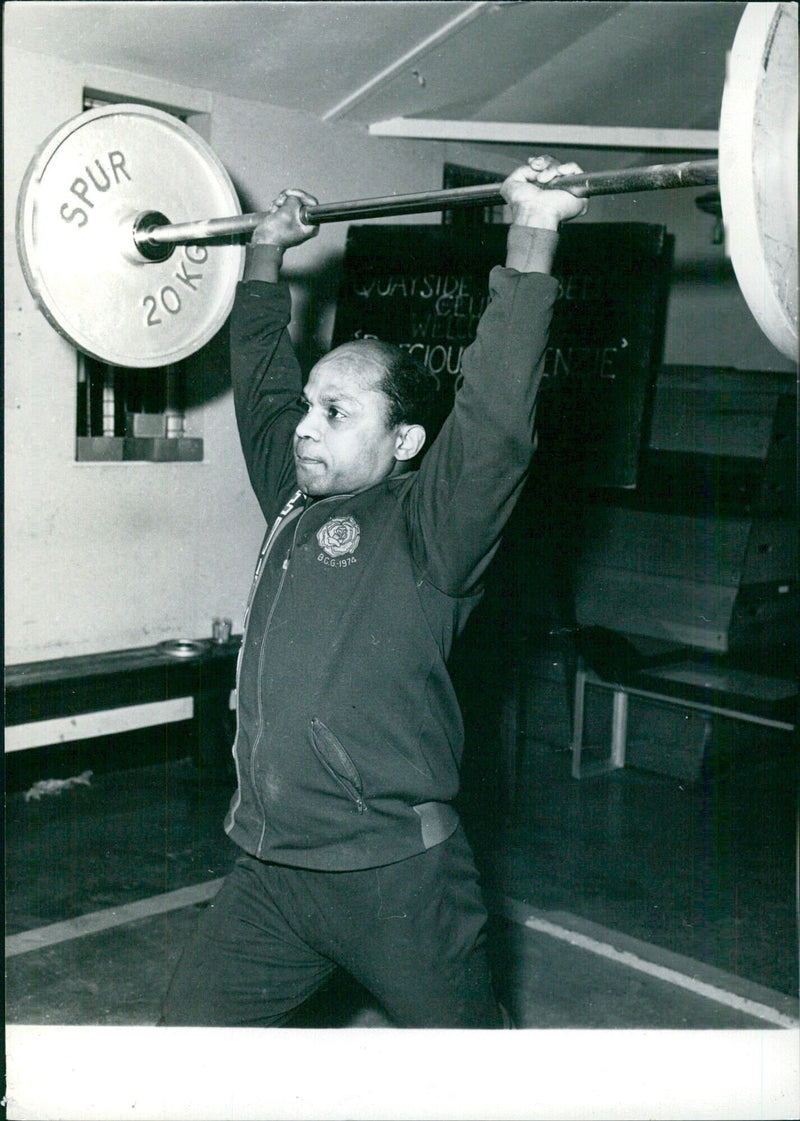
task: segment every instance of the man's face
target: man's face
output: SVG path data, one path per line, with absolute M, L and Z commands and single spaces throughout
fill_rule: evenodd
M 374 359 L 346 346 L 331 353 L 313 367 L 303 394 L 306 411 L 295 430 L 293 446 L 298 484 L 305 494 L 315 497 L 359 491 L 380 481 L 392 472 L 398 464 L 397 455 L 399 430 L 387 428 L 388 398 L 377 386 L 382 373 Z

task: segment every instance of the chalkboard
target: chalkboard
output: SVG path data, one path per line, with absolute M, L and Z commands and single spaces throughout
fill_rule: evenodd
M 577 463 L 582 467 L 583 482 L 594 486 L 635 487 L 640 450 L 645 440 L 656 372 L 661 361 L 673 240 L 660 225 L 603 223 L 566 226 L 562 232 L 554 271 L 560 282 L 538 413 L 540 459 L 568 463 L 574 478 Z M 439 379 L 443 413 L 449 409 L 463 351 L 473 338 L 488 297 L 488 276 L 492 266 L 505 262 L 506 225 L 473 226 L 469 230 L 432 225 L 351 225 L 347 237 L 344 277 L 339 293 L 333 339 L 334 345 L 359 337 L 375 337 L 407 347 Z

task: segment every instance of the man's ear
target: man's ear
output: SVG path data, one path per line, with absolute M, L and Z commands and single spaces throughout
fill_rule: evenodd
M 395 448 L 395 458 L 399 461 L 407 461 L 412 459 L 421 451 L 426 439 L 426 432 L 423 426 L 416 424 L 402 424 L 397 428 Z

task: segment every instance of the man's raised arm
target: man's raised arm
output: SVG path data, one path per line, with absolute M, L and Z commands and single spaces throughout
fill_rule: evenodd
M 306 226 L 300 219 L 302 206 L 316 201 L 300 190 L 284 191 L 276 198 L 261 224 L 254 231 L 247 250 L 243 282 L 239 285 L 230 323 L 231 372 L 238 429 L 251 483 L 267 520 L 271 522 L 295 484 L 291 438 L 299 416 L 297 400 L 301 390 L 301 375 L 288 330 L 291 313 L 291 301 L 287 284 L 279 283 L 284 251 L 316 235 L 318 227 Z
M 557 175 L 581 172 L 575 164 L 561 164 L 547 156 L 534 158 L 507 177 L 502 190 L 511 212 L 505 268 L 493 268 L 489 282 L 490 299 L 478 325 L 477 337 L 462 357 L 460 382 L 451 413 L 421 466 L 414 488 L 407 497 L 406 514 L 415 555 L 428 580 L 451 595 L 466 595 L 477 587 L 499 543 L 500 536 L 522 488 L 534 449 L 534 417 L 552 313 L 559 286 L 550 274 L 557 246 L 559 224 L 586 212 L 587 202 L 565 191 L 539 187 Z

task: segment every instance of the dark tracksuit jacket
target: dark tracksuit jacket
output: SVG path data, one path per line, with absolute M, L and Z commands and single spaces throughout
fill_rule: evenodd
M 461 380 L 451 413 L 417 472 L 391 477 L 360 492 L 310 500 L 298 495 L 290 439 L 300 416 L 301 377 L 289 336 L 290 300 L 287 285 L 252 281 L 240 284 L 231 318 L 231 361 L 236 414 L 251 482 L 271 529 L 262 548 L 248 605 L 237 674 L 237 733 L 233 749 L 239 782 L 226 819 L 226 831 L 241 848 L 260 859 L 311 869 L 338 871 L 380 866 L 413 856 L 446 839 L 459 824 L 453 807 L 463 743 L 463 724 L 445 660 L 481 594 L 481 582 L 523 483 L 532 453 L 534 409 L 557 284 L 551 276 L 497 267 L 490 275 L 490 299 L 473 344 L 463 355 Z

